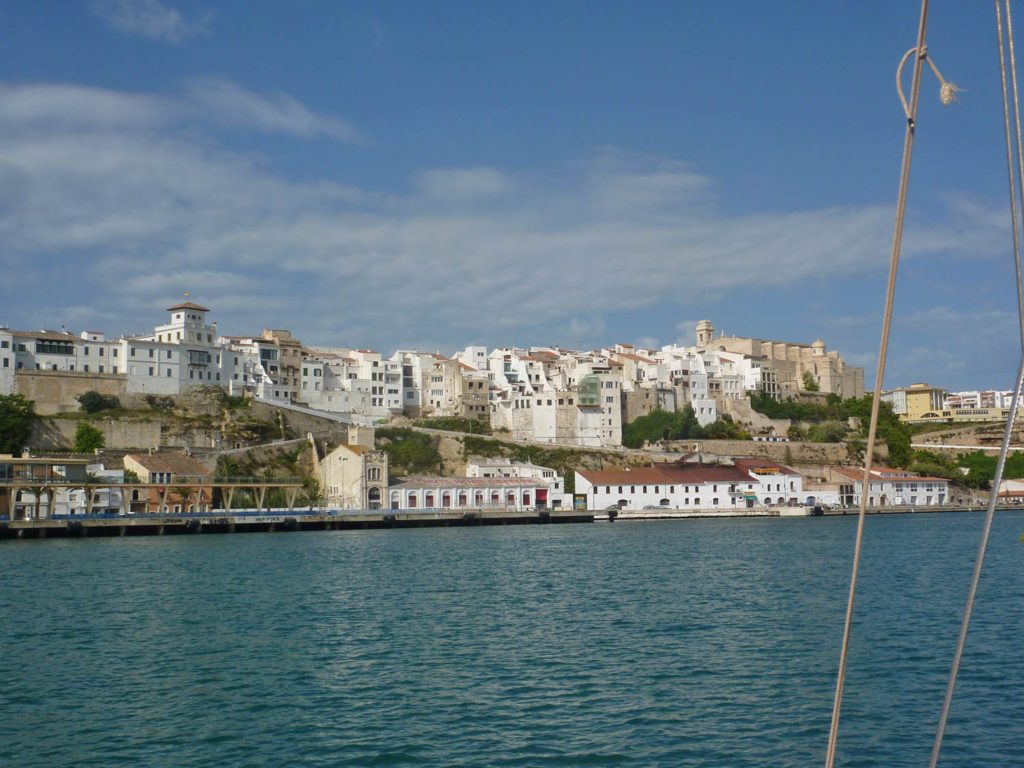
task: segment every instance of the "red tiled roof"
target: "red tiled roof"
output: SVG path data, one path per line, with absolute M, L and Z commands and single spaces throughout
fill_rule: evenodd
M 613 353 L 618 357 L 634 360 L 641 362 L 648 363 L 652 364 L 656 362 L 656 361 L 631 353 Z
M 661 484 L 669 482 L 664 471 L 657 467 L 637 467 L 624 470 L 578 470 L 578 474 L 593 484 L 609 485 L 614 484 Z
M 180 452 L 163 452 L 152 454 L 129 454 L 126 458 L 130 458 L 150 472 L 170 472 L 174 475 L 209 475 L 210 471 L 192 457 Z
M 748 482 L 752 479 L 747 473 L 734 467 L 712 467 L 700 465 L 678 465 L 660 464 L 654 467 L 634 468 L 626 470 L 596 471 L 579 471 L 580 475 L 594 485 L 657 484 L 698 484 L 710 482 Z
M 912 473 L 908 474 L 888 474 L 901 471 L 883 467 L 884 473 L 879 473 L 873 466 L 871 480 L 877 482 L 949 482 L 947 478 L 942 478 L 916 475 Z M 834 466 L 830 467 L 833 472 L 858 481 L 863 481 L 863 468 L 848 468 Z
M 172 311 L 180 309 L 192 309 L 204 312 L 211 311 L 207 308 L 190 301 L 187 301 L 182 303 L 169 307 L 164 311 Z
M 736 467 L 723 466 L 719 467 L 707 466 L 699 464 L 687 464 L 666 469 L 665 473 L 671 482 L 679 484 L 717 482 L 747 482 L 751 480 L 750 475 L 745 471 Z
M 37 332 L 27 331 L 12 331 L 10 332 L 13 337 L 24 338 L 31 338 L 49 340 L 83 341 L 80 337 L 70 333 L 47 330 L 35 331 Z

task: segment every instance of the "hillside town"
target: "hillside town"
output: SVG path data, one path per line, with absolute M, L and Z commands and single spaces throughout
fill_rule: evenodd
M 289 414 L 332 419 L 342 437 L 326 441 L 307 434 L 320 506 L 341 509 L 481 509 L 702 510 L 857 506 L 863 496 L 874 507 L 952 504 L 948 479 L 877 465 L 867 492 L 856 467 L 843 466 L 843 456 L 800 469 L 738 449 L 726 454 L 697 449 L 651 453 L 647 466 L 609 465 L 572 469 L 568 478 L 553 468 L 503 457 L 468 456 L 459 476 L 408 471 L 397 477 L 376 432 L 391 425 L 452 420 L 513 443 L 620 452 L 624 427 L 654 413 L 687 414 L 703 429 L 724 422 L 743 427 L 742 437 L 753 442 L 787 443 L 802 430 L 752 409 L 751 400 L 837 402 L 864 397 L 864 372 L 818 341 L 799 343 L 724 335 L 707 319 L 696 325 L 694 345 L 669 344 L 653 350 L 620 343 L 594 350 L 469 346 L 450 355 L 404 349 L 385 354 L 355 347 L 306 346 L 288 330 L 268 329 L 249 335 L 222 335 L 206 306 L 187 300 L 167 307 L 166 322 L 143 334 L 111 338 L 101 331 L 0 329 L 0 395 L 24 396 L 41 415 L 76 412 L 86 392 L 121 403 L 169 401 L 208 388 Z M 212 469 L 189 456 L 200 440 L 186 441 L 183 452 L 152 447 L 146 452 L 124 455 L 116 468 L 82 459 L 85 472 L 122 482 L 127 475 L 165 490 L 135 488 L 130 495 L 112 487 L 101 497 L 70 486 L 47 494 L 23 490 L 7 511 L 40 516 L 104 509 L 111 513 L 202 513 L 226 501 L 202 486 Z M 949 392 L 922 383 L 887 391 L 882 397 L 902 421 L 989 421 L 1007 418 L 1010 392 Z M 211 437 L 211 453 L 248 446 Z M 26 469 L 11 454 L 5 466 L 9 476 Z M 265 499 L 252 496 L 248 502 L 261 508 Z

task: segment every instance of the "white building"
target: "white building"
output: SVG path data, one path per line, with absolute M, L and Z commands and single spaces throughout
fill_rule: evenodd
M 949 481 L 942 478 L 921 476 L 909 471 L 882 467 L 873 467 L 869 482 L 867 506 L 873 508 L 896 506 L 942 506 L 949 504 Z M 834 482 L 840 481 L 852 486 L 852 496 L 842 501 L 845 506 L 859 506 L 863 493 L 863 469 L 836 467 L 829 467 L 830 480 Z
M 10 331 L 4 328 L 0 328 L 0 395 L 9 395 L 15 393 L 15 377 L 16 363 L 14 347 L 14 338 Z
M 564 478 L 553 469 L 526 462 L 515 462 L 510 459 L 502 457 L 485 458 L 481 457 L 471 457 L 467 463 L 466 476 L 472 478 L 510 478 L 529 479 L 545 486 L 544 490 L 538 489 L 535 495 L 535 501 L 539 509 L 545 506 L 553 508 L 567 505 L 564 500 Z
M 347 442 L 330 451 L 320 460 L 321 486 L 324 490 L 327 506 L 336 509 L 381 509 L 385 503 L 385 493 L 388 483 L 388 457 L 386 452 L 375 449 L 373 428 L 350 426 L 348 432 Z
M 615 507 L 621 509 L 640 509 L 652 507 L 717 510 L 721 509 L 784 506 L 800 504 L 803 491 L 802 476 L 796 471 L 769 461 L 749 459 L 736 459 L 733 466 L 707 466 L 682 462 L 622 470 L 600 471 L 576 471 L 575 493 L 586 496 L 588 509 L 599 510 Z
M 170 315 L 168 322 L 155 328 L 152 334 L 122 340 L 122 345 L 127 348 L 128 391 L 147 392 L 158 391 L 163 394 L 174 394 L 190 386 L 202 385 L 228 387 L 234 379 L 234 358 L 219 341 L 216 325 L 207 322 L 206 316 L 209 309 L 193 302 L 188 301 L 166 308 Z
M 548 489 L 544 483 L 532 479 L 492 477 L 488 478 L 444 477 L 409 477 L 398 483 L 391 485 L 388 489 L 390 509 L 503 509 L 526 510 L 547 508 L 548 502 L 542 498 Z

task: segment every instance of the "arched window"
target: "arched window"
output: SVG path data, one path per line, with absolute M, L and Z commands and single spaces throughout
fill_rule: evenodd
M 477 506 L 482 506 L 484 503 L 484 491 L 477 491 L 475 494 L 475 499 L 474 504 Z
M 433 492 L 426 492 L 424 500 L 424 508 L 432 508 L 435 503 L 435 498 Z
M 400 509 L 400 496 L 399 492 L 391 492 L 391 509 Z
M 531 496 L 529 492 L 523 494 L 523 505 L 526 506 L 530 506 L 531 500 Z
M 459 492 L 458 502 L 460 507 L 464 507 L 468 505 L 468 500 L 466 492 Z
M 413 509 L 417 507 L 417 493 L 411 492 L 408 496 L 408 508 Z
M 451 508 L 452 506 L 451 496 L 450 492 L 446 491 L 442 493 L 442 508 Z

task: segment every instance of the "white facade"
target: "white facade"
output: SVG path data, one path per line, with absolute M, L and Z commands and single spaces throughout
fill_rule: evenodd
M 536 499 L 546 501 L 549 507 L 564 506 L 564 478 L 553 469 L 524 462 L 514 462 L 507 458 L 498 457 L 490 458 L 473 457 L 467 462 L 466 476 L 472 478 L 510 478 L 529 479 L 547 487 L 546 499 Z
M 527 510 L 547 508 L 548 504 L 544 497 L 547 491 L 545 484 L 529 479 L 509 478 L 457 478 L 435 477 L 411 477 L 387 488 L 390 509 L 412 510 L 417 509 L 502 509 Z
M 676 509 L 705 509 L 709 510 L 789 506 L 800 504 L 803 493 L 802 475 L 790 469 L 761 460 L 737 459 L 732 467 L 707 467 L 699 465 L 676 464 L 608 471 L 577 471 L 575 478 L 575 493 L 585 495 L 589 509 L 600 510 L 616 507 L 620 509 L 641 509 L 653 507 Z
M 6 329 L 0 327 L 0 395 L 10 395 L 15 393 L 15 379 L 16 361 L 13 335 Z
M 123 345 L 120 340 L 106 341 L 102 333 L 86 332 L 79 336 L 63 331 L 44 331 L 37 332 L 11 331 L 11 344 L 14 351 L 14 368 L 24 370 L 73 371 L 92 373 L 121 374 L 125 372 Z
M 871 508 L 898 506 L 942 506 L 950 503 L 949 492 L 949 481 L 942 478 L 921 476 L 909 471 L 880 467 L 872 469 L 867 497 L 867 506 Z M 863 470 L 852 468 L 831 467 L 830 470 L 833 480 L 841 480 L 851 484 L 853 493 L 848 506 L 859 506 L 863 493 Z

